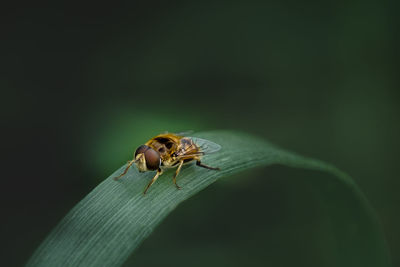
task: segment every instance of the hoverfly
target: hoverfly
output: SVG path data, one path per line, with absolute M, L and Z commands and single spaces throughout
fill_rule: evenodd
M 182 188 L 176 183 L 176 178 L 184 164 L 196 161 L 197 166 L 212 170 L 219 170 L 219 168 L 212 167 L 205 165 L 201 162 L 201 158 L 203 155 L 213 153 L 220 150 L 221 146 L 208 140 L 194 137 L 187 137 L 180 134 L 166 133 L 155 136 L 152 138 L 143 145 L 140 146 L 136 149 L 133 160 L 129 161 L 127 166 L 123 173 L 113 180 L 117 180 L 126 174 L 134 162 L 140 172 L 151 171 L 156 171 L 155 175 L 145 189 L 144 192 L 145 195 L 149 188 L 158 178 L 163 173 L 164 169 L 173 168 L 177 168 L 173 178 L 173 182 L 178 189 Z

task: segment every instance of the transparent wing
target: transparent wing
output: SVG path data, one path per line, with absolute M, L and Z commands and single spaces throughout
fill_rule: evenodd
M 183 131 L 175 133 L 176 135 L 181 136 L 187 136 L 193 133 L 195 131 L 191 130 L 186 130 L 188 131 Z
M 201 152 L 200 153 L 204 155 L 205 154 L 215 153 L 221 149 L 221 146 L 215 143 L 208 140 L 203 139 L 195 137 L 190 137 L 188 138 L 192 139 L 195 144 L 199 147 Z

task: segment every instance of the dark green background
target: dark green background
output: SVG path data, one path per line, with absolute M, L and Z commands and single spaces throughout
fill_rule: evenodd
M 204 2 L 171 1 L 94 3 L 70 2 L 45 3 L 37 2 L 15 3 L 1 9 L 0 75 L 2 130 L 2 190 L 1 259 L 4 266 L 21 266 L 45 236 L 66 213 L 95 186 L 131 157 L 136 146 L 162 131 L 229 129 L 243 130 L 263 137 L 288 149 L 335 164 L 354 178 L 376 210 L 384 228 L 395 266 L 400 266 L 400 236 L 398 154 L 400 130 L 399 117 L 399 35 L 398 4 L 393 1 L 272 1 L 261 2 L 248 1 Z M 319 203 L 317 187 L 308 181 L 317 174 L 278 167 L 270 167 L 248 172 L 231 179 L 224 179 L 185 203 L 164 222 L 125 265 L 144 266 L 261 266 L 336 266 L 330 252 L 335 240 L 326 223 L 327 215 Z

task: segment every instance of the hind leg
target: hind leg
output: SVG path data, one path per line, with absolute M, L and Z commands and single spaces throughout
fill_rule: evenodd
M 216 167 L 211 167 L 204 164 L 202 164 L 200 160 L 197 160 L 196 163 L 197 166 L 212 170 L 220 170 L 220 168 Z

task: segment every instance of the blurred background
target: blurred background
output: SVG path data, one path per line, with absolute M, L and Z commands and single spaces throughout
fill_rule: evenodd
M 399 117 L 399 23 L 397 2 L 372 0 L 360 1 L 244 1 L 208 2 L 204 1 L 98 2 L 93 4 L 78 2 L 14 2 L 1 9 L 0 75 L 2 131 L 1 242 L 1 256 L 4 266 L 21 266 L 60 219 L 99 183 L 132 157 L 135 147 L 156 134 L 165 131 L 228 129 L 242 130 L 262 137 L 287 149 L 332 163 L 352 176 L 375 208 L 384 228 L 395 266 L 400 266 L 400 216 L 398 210 L 400 182 L 398 156 L 400 130 Z M 128 261 L 125 266 L 294 266 L 336 266 L 329 258 L 330 240 L 324 239 L 327 229 L 319 227 L 323 212 L 319 206 L 316 189 L 304 180 L 313 173 L 280 167 L 258 169 L 219 181 L 183 204 L 151 235 Z

